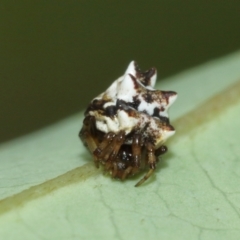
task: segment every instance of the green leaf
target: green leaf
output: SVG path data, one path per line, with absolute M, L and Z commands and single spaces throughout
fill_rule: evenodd
M 141 176 L 137 176 L 124 182 L 112 179 L 96 169 L 89 154 L 84 148 L 77 137 L 78 132 L 81 126 L 82 114 L 76 115 L 50 127 L 4 144 L 0 146 L 0 220 L 0 239 L 145 239 L 202 239 L 220 240 L 240 238 L 240 160 L 239 138 L 240 134 L 240 54 L 236 53 L 222 59 L 211 62 L 191 70 L 184 72 L 164 81 L 159 81 L 157 88 L 165 90 L 173 90 L 179 93 L 179 98 L 171 109 L 172 122 L 177 132 L 167 144 L 169 151 L 163 158 L 154 176 L 141 186 L 137 188 L 133 186 Z

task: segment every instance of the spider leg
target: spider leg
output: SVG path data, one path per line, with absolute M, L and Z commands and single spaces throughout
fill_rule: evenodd
M 111 132 L 110 132 L 106 134 L 105 133 L 103 140 L 97 147 L 93 152 L 94 155 L 99 159 L 105 159 L 105 156 L 109 150 L 109 148 L 115 136 L 115 134 Z
M 124 131 L 120 131 L 114 138 L 113 142 L 111 144 L 107 155 L 106 158 L 107 161 L 105 167 L 106 170 L 111 170 L 111 174 L 113 178 L 116 177 L 117 174 L 119 169 L 118 168 L 117 156 L 121 147 L 124 142 L 125 138 L 125 133 Z
M 120 131 L 115 137 L 112 145 L 112 150 L 108 159 L 110 160 L 108 161 L 111 161 L 115 159 L 119 151 L 119 150 L 124 142 L 125 138 L 125 133 L 124 131 Z
M 139 172 L 141 166 L 142 154 L 142 149 L 141 136 L 140 134 L 136 134 L 133 136 L 132 145 L 132 157 L 133 165 L 128 167 L 124 172 L 121 179 L 124 180 L 129 174 L 133 175 Z
M 120 131 L 113 139 L 113 140 L 109 146 L 107 146 L 107 150 L 105 152 L 104 156 L 104 160 L 106 160 L 105 166 L 105 170 L 109 170 L 110 171 L 113 178 L 116 177 L 117 174 L 119 169 L 118 168 L 117 156 L 121 147 L 124 142 L 125 138 L 125 133 L 124 131 Z
M 82 130 L 84 131 L 81 131 L 81 138 L 84 138 L 84 141 L 83 141 L 87 146 L 89 148 L 90 152 L 93 152 L 97 147 L 97 145 L 93 138 L 92 138 L 90 133 L 86 130 Z
M 132 144 L 132 148 L 131 146 L 132 152 L 132 158 L 133 162 L 132 166 L 128 166 L 121 174 L 121 180 L 125 180 L 124 179 L 129 176 L 128 175 L 132 174 L 132 175 L 138 172 L 140 168 L 141 160 L 141 135 L 139 134 L 135 134 L 133 137 Z M 117 169 L 117 164 L 114 163 L 112 175 L 114 178 L 117 174 L 118 168 Z
M 125 139 L 125 133 L 124 131 L 120 131 L 117 135 L 113 133 L 109 133 L 105 135 L 105 139 L 103 141 L 94 152 L 94 154 L 98 155 L 99 158 L 106 161 L 113 161 L 116 157 Z
M 117 162 L 113 162 L 112 176 L 114 179 L 116 177 L 118 170 Z
M 89 150 L 91 153 L 92 154 L 97 147 L 97 143 L 96 142 L 92 136 L 91 132 L 92 126 L 95 120 L 94 121 L 94 117 L 89 116 L 85 118 L 83 122 L 83 127 L 79 133 L 79 136 L 84 144 Z M 100 167 L 98 165 L 98 162 L 95 156 L 94 157 L 94 161 L 96 165 L 96 167 Z
M 145 145 L 145 146 L 147 150 L 147 154 L 148 164 L 150 168 L 146 175 L 134 186 L 137 187 L 139 186 L 147 180 L 153 173 L 156 167 L 156 162 L 155 149 L 153 144 L 149 142 L 148 141 Z
M 134 165 L 135 167 L 140 168 L 141 158 L 141 136 L 140 134 L 136 134 L 133 136 L 132 147 L 132 154 Z
M 91 152 L 96 148 L 96 144 L 94 140 L 91 136 L 91 132 L 90 128 L 91 130 L 92 118 L 94 117 L 89 116 L 85 117 L 85 118 L 83 122 L 83 126 L 79 133 L 79 136 L 82 141 L 84 144 L 84 145 L 88 147 Z
M 121 180 L 124 180 L 132 171 L 133 167 L 132 166 L 130 166 L 128 167 L 124 170 L 122 177 L 121 175 Z
M 134 186 L 137 187 L 144 183 L 153 173 L 155 169 L 150 169 L 146 175 Z
M 166 146 L 164 145 L 160 146 L 157 150 L 156 148 L 155 154 L 158 158 L 159 156 L 165 154 L 167 151 L 168 150 Z

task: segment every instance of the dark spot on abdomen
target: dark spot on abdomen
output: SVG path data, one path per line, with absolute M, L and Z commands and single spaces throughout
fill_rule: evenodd
M 107 108 L 106 106 L 105 112 L 105 116 L 112 117 L 116 115 L 117 111 L 117 107 L 115 106 L 108 106 Z

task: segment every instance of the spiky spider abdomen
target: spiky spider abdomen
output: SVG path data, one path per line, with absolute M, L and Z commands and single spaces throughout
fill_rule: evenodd
M 175 101 L 177 94 L 172 91 L 162 91 L 153 89 L 156 81 L 156 69 L 152 68 L 146 72 L 142 72 L 133 60 L 129 65 L 124 75 L 113 82 L 113 84 L 103 93 L 93 99 L 86 110 L 82 128 L 79 135 L 84 144 L 89 150 L 93 156 L 96 166 L 102 165 L 114 178 L 124 179 L 135 174 L 148 167 L 149 169 L 145 176 L 134 186 L 139 186 L 150 177 L 156 168 L 159 156 L 166 152 L 167 148 L 163 145 L 167 138 L 171 136 L 176 132 L 170 124 L 167 112 L 170 105 Z

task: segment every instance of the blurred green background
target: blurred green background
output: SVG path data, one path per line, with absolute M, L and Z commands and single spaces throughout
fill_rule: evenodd
M 43 1 L 22 1 L 2 0 L 0 6 L 0 141 L 5 141 L 37 129 L 82 110 L 94 96 L 101 92 L 115 79 L 124 73 L 126 67 L 131 60 L 137 60 L 140 66 L 144 70 L 152 66 L 157 67 L 159 78 L 163 78 L 217 57 L 227 54 L 240 48 L 240 1 L 194 1 L 190 0 L 180 1 L 173 0 L 123 1 L 99 1 L 95 0 L 63 1 L 59 0 Z

